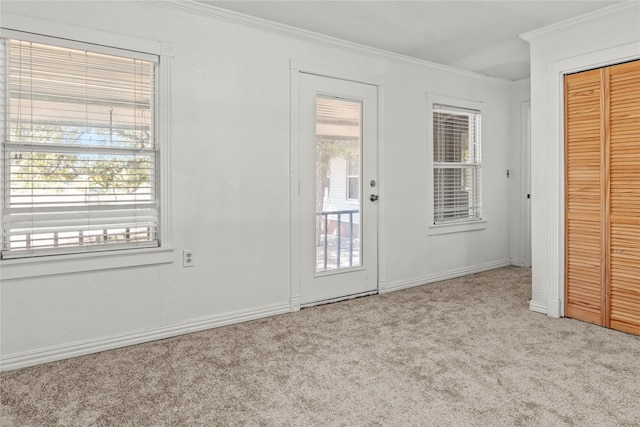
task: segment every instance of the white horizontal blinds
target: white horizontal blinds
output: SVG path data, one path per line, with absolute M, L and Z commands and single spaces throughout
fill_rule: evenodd
M 434 205 L 434 224 L 449 222 L 481 219 L 481 115 L 480 111 L 433 104 L 433 125 Z
M 2 202 L 2 257 L 7 258 L 158 245 L 157 152 L 154 130 L 155 112 L 156 62 L 17 40 L 5 40 L 8 83 L 8 113 L 3 148 L 4 176 Z

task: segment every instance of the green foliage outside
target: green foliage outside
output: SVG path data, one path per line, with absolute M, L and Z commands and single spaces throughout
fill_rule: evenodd
M 20 136 L 18 130 L 12 129 L 12 142 L 36 143 L 65 146 L 74 145 L 86 145 L 90 154 L 67 153 L 62 148 L 59 153 L 32 151 L 15 151 L 11 153 L 11 179 L 13 188 L 35 188 L 48 189 L 59 193 L 69 188 L 87 188 L 105 194 L 133 194 L 142 186 L 148 185 L 152 169 L 151 156 L 147 154 L 136 155 L 130 154 L 91 154 L 92 150 L 83 138 L 87 139 L 88 132 L 81 132 L 74 126 L 32 125 L 28 135 Z M 118 130 L 111 132 L 107 129 L 91 129 L 90 137 L 95 137 L 105 145 L 141 149 L 151 145 L 149 132 L 135 132 L 128 130 Z

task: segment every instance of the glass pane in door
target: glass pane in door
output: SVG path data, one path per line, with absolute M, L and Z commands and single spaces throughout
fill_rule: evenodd
M 316 96 L 316 203 L 315 241 L 316 245 L 316 272 L 321 272 L 361 266 L 361 233 L 360 222 L 362 183 L 361 147 L 362 137 L 362 102 L 322 96 Z

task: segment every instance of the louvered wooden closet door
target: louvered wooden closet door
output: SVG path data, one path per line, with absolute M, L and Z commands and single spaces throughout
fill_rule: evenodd
M 566 161 L 565 180 L 565 234 L 566 279 L 565 288 L 565 316 L 603 325 L 605 324 L 604 311 L 604 261 L 605 255 L 603 237 L 605 199 L 604 158 L 604 131 L 602 123 L 603 106 L 601 69 L 565 76 L 565 157 Z
M 610 164 L 609 169 L 610 191 L 610 207 L 607 226 L 609 234 L 608 239 L 609 246 L 607 263 L 608 267 L 608 318 L 607 325 L 615 329 L 640 335 L 640 61 L 608 67 L 610 92 L 609 115 L 609 128 Z

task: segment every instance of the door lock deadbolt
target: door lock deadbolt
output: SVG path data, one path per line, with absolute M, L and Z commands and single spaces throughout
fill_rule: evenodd
M 376 186 L 376 182 L 375 180 L 371 180 L 370 183 L 370 187 L 372 187 L 372 188 Z

